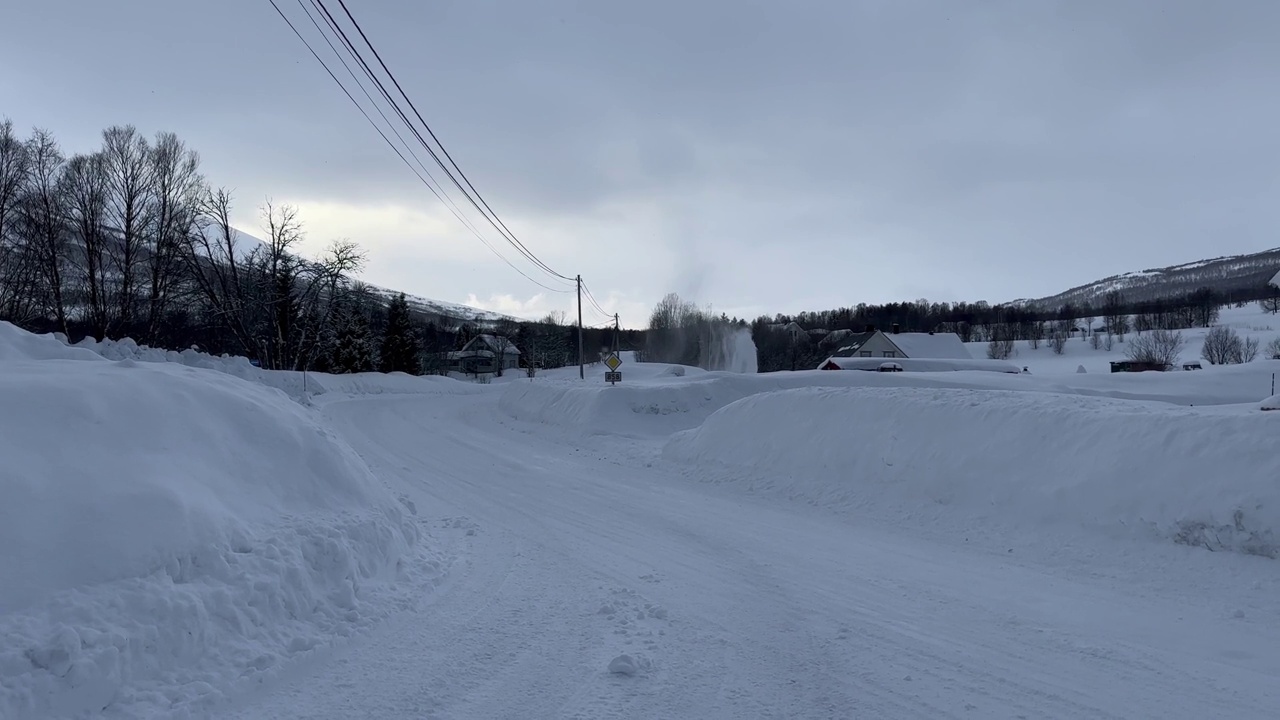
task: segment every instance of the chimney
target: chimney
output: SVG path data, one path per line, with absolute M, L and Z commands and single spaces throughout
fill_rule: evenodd
M 875 332 L 876 329 L 874 324 L 867 324 L 865 327 L 865 332 L 872 333 L 870 332 Z
M 892 334 L 896 335 L 900 333 L 900 327 L 898 323 L 893 323 L 891 327 Z

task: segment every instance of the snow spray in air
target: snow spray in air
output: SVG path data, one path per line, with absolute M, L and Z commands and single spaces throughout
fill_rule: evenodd
M 705 370 L 722 371 L 737 373 L 753 374 L 758 372 L 757 351 L 749 328 L 736 327 L 714 322 L 710 328 L 710 342 L 705 343 L 701 365 Z

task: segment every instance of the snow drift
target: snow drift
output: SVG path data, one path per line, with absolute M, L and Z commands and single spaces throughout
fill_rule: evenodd
M 149 714 L 147 708 L 170 713 L 216 699 L 236 682 L 249 682 L 293 656 L 372 623 L 432 572 L 410 513 L 374 478 L 357 455 L 284 394 L 221 373 L 168 363 L 111 362 L 90 351 L 0 325 L 0 638 L 0 718 Z
M 1280 532 L 1280 460 L 1270 443 L 1280 429 L 1280 414 L 1212 411 L 1078 396 L 975 390 L 902 388 L 814 389 L 761 393 L 726 406 L 697 428 L 674 435 L 663 450 L 665 458 L 699 479 L 740 485 L 751 492 L 775 494 L 836 509 L 861 509 L 934 523 L 1071 524 L 1113 528 L 1146 528 L 1179 542 L 1277 557 Z
M 180 351 L 160 349 L 142 345 L 129 338 L 97 340 L 89 336 L 70 345 L 61 334 L 31 334 L 5 322 L 0 322 L 0 362 L 18 360 L 107 360 L 173 364 L 219 372 L 282 391 L 294 399 L 309 400 L 321 395 L 342 396 L 400 394 L 468 394 L 482 391 L 470 382 L 459 382 L 443 376 L 415 376 L 402 373 L 383 374 L 374 372 L 336 375 L 312 372 L 265 370 L 255 366 L 246 357 L 226 355 L 214 356 L 192 348 Z

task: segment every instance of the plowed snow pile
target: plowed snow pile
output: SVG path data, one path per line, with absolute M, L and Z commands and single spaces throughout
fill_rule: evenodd
M 202 702 L 215 700 L 237 683 L 253 683 L 288 659 L 376 621 L 429 579 L 431 570 L 411 515 L 370 473 L 358 456 L 312 419 L 310 411 L 276 391 L 221 373 L 169 363 L 117 362 L 0 324 L 0 718 L 199 714 Z
M 1080 396 L 983 390 L 904 388 L 812 388 L 758 394 L 725 406 L 696 428 L 673 435 L 664 449 L 664 457 L 698 480 L 737 484 L 752 492 L 772 494 L 837 509 L 860 508 L 880 515 L 929 523 L 1018 525 L 1033 528 L 1062 523 L 1155 532 L 1174 541 L 1275 557 L 1280 549 L 1280 454 L 1274 453 L 1273 440 L 1280 431 L 1280 413 L 1258 413 L 1255 405 L 1232 412 Z

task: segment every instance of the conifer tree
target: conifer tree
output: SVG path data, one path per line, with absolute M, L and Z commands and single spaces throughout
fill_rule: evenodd
M 385 372 L 403 372 L 413 374 L 421 374 L 421 365 L 419 355 L 419 339 L 410 317 L 407 299 L 404 293 L 400 293 L 392 299 L 388 307 L 385 333 L 382 341 L 380 356 L 381 360 L 380 371 Z
M 368 320 L 358 309 L 349 308 L 339 314 L 330 364 L 332 373 L 353 373 L 374 371 L 375 366 L 373 339 L 370 332 Z

